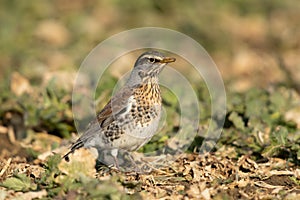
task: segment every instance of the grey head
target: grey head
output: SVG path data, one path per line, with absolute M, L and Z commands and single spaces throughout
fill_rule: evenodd
M 155 80 L 156 80 L 159 74 L 167 64 L 175 61 L 176 59 L 171 57 L 167 57 L 162 54 L 162 53 L 155 51 L 148 51 L 139 56 L 130 75 L 130 77 L 127 83 L 127 84 L 134 85 L 146 82 L 151 78 Z

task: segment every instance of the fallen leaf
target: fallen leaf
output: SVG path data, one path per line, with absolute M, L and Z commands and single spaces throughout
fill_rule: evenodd
M 56 20 L 45 20 L 39 23 L 35 31 L 35 35 L 37 38 L 47 42 L 48 43 L 54 46 L 60 47 L 66 45 L 68 42 L 70 38 L 70 34 L 63 24 Z
M 94 155 L 87 149 L 82 148 L 75 151 L 73 154 L 69 155 L 70 162 L 67 162 L 63 159 L 58 166 L 59 170 L 66 174 L 69 178 L 78 179 L 82 177 L 80 176 L 95 177 L 96 171 L 95 167 L 96 163 L 96 159 Z
M 34 192 L 32 191 L 20 194 L 18 197 L 21 199 L 31 200 L 34 199 L 39 199 L 45 196 L 47 196 L 47 191 L 45 190 L 40 190 L 42 191 L 38 191 Z
M 22 95 L 24 93 L 29 93 L 33 90 L 32 89 L 28 80 L 29 79 L 27 79 L 17 72 L 13 72 L 11 76 L 10 88 L 12 92 L 18 96 Z

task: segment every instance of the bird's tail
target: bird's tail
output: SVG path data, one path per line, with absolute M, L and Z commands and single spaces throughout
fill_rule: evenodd
M 96 135 L 96 133 L 98 133 L 100 129 L 100 125 L 99 127 L 98 123 L 94 123 L 90 124 L 86 131 L 84 133 L 75 143 L 73 143 L 71 147 L 69 152 L 62 157 L 64 159 L 65 159 L 68 163 L 69 159 L 68 155 L 72 153 L 74 153 L 75 150 L 80 148 L 84 146 L 88 147 L 89 146 L 88 144 L 89 142 L 87 141 L 91 141 Z
M 69 162 L 69 154 L 74 153 L 75 150 L 80 148 L 84 146 L 84 144 L 80 138 L 76 141 L 76 142 L 72 144 L 70 151 L 61 158 L 65 159 L 65 161 Z

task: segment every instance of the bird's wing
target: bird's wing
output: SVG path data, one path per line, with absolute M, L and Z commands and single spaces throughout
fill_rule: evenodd
M 78 149 L 84 146 L 84 144 L 92 138 L 97 134 L 101 134 L 100 130 L 107 126 L 112 122 L 114 121 L 114 116 L 119 114 L 127 110 L 126 106 L 130 96 L 133 94 L 133 89 L 129 87 L 124 87 L 124 88 L 115 94 L 112 98 L 105 106 L 97 115 L 95 119 L 89 124 L 86 130 L 80 138 L 74 143 L 72 145 L 70 150 L 67 154 L 62 157 L 67 160 L 68 160 L 68 155 Z
M 120 92 L 116 93 L 113 97 L 106 105 L 98 114 L 96 118 L 89 126 L 92 126 L 93 123 L 97 123 L 99 124 L 101 128 L 103 128 L 107 126 L 113 121 L 114 121 L 114 116 L 117 115 L 118 115 L 127 110 L 127 106 L 129 98 L 133 93 L 133 92 L 132 88 L 126 87 L 127 88 L 123 88 Z
M 112 122 L 115 120 L 115 116 L 122 113 L 122 112 L 126 111 L 129 98 L 133 93 L 133 92 L 132 88 L 126 87 L 124 87 L 121 91 L 117 92 L 101 111 L 97 114 L 97 116 L 88 126 L 85 132 L 80 138 L 81 140 L 85 142 L 86 141 L 90 138 L 95 136 L 95 134 L 101 134 L 100 130 L 107 126 Z

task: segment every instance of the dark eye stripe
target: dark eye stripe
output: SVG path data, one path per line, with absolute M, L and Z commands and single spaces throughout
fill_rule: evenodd
M 151 63 L 155 63 L 160 62 L 160 60 L 155 58 L 151 58 L 153 57 L 149 58 L 149 60 Z

